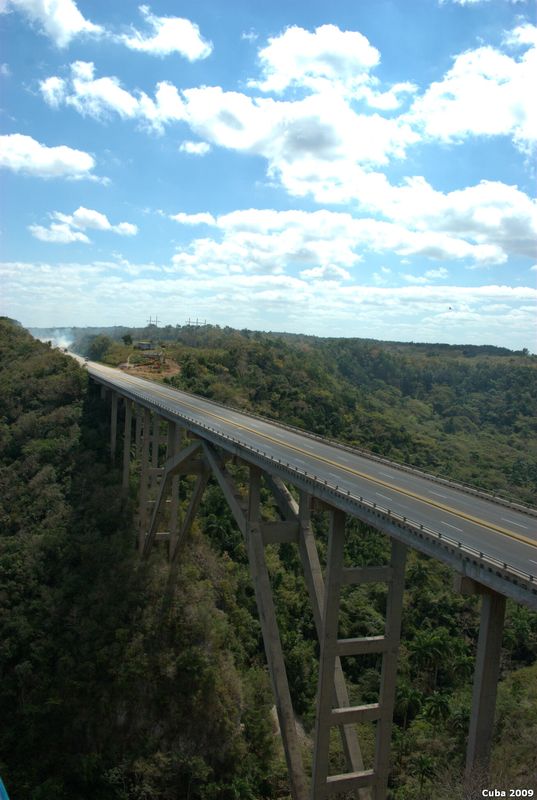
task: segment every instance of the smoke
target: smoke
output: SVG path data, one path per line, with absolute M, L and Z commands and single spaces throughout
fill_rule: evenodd
M 50 341 L 54 347 L 58 347 L 64 349 L 68 349 L 74 340 L 75 336 L 73 330 L 69 328 L 53 329 L 46 329 L 41 328 L 37 329 L 29 329 L 31 334 L 37 339 L 43 342 Z

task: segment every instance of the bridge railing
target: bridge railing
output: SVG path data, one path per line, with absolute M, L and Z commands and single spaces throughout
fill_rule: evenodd
M 361 507 L 414 534 L 421 538 L 426 538 L 444 548 L 448 548 L 488 570 L 501 570 L 504 578 L 518 585 L 522 581 L 531 592 L 537 596 L 537 578 L 530 573 L 521 571 L 512 565 L 478 549 L 465 544 L 443 533 L 391 510 L 375 502 L 371 502 L 362 496 L 353 494 L 350 490 L 341 489 L 338 485 L 319 478 L 314 474 L 275 457 L 261 448 L 256 448 L 230 435 L 187 414 L 171 409 L 161 401 L 151 396 L 143 397 L 143 391 L 139 392 L 120 387 L 105 378 L 95 376 L 98 380 L 115 390 L 120 390 L 135 401 L 145 400 L 152 408 L 161 414 L 174 419 L 181 418 L 194 429 L 209 432 L 212 438 L 224 445 L 232 445 L 238 454 L 239 449 L 242 453 L 249 452 L 274 466 L 291 477 L 299 477 L 316 486 L 322 486 L 327 493 L 335 497 Z M 313 438 L 332 444 L 328 440 L 309 434 Z M 392 462 L 379 458 L 378 460 L 400 467 Z M 343 449 L 357 451 L 342 445 Z M 496 503 L 499 499 L 489 495 Z M 303 434 L 299 429 L 292 429 Z M 224 404 L 216 404 L 226 408 Z M 263 417 L 258 418 L 269 421 Z
M 257 457 L 261 456 L 273 465 L 286 472 L 292 477 L 300 476 L 309 480 L 313 483 L 321 486 L 330 493 L 344 500 L 351 501 L 375 513 L 387 517 L 389 521 L 397 523 L 411 530 L 415 533 L 427 536 L 444 546 L 449 546 L 459 553 L 467 555 L 473 559 L 479 561 L 484 567 L 500 569 L 507 576 L 512 579 L 530 584 L 537 591 L 537 578 L 530 573 L 524 572 L 509 564 L 483 551 L 465 544 L 450 536 L 427 526 L 377 503 L 368 500 L 362 496 L 353 494 L 350 490 L 345 490 L 327 480 L 322 479 L 302 468 L 295 467 L 290 463 L 276 458 L 262 449 L 249 446 L 238 439 L 222 432 L 211 426 L 203 426 L 197 419 L 189 418 L 190 422 L 198 426 L 206 428 L 213 436 L 233 444 L 243 452 L 248 451 Z
M 363 457 L 392 468 L 422 477 L 434 483 L 454 488 L 477 497 L 494 502 L 537 518 L 537 509 L 528 504 L 521 501 L 514 501 L 467 482 L 456 481 L 437 474 L 427 472 L 419 468 L 391 460 L 357 445 L 350 445 L 340 441 L 321 436 L 301 428 L 256 413 L 239 407 L 225 404 L 212 399 L 202 397 L 184 389 L 178 390 L 185 394 L 208 402 L 225 410 L 231 410 L 251 418 L 256 419 L 311 439 Z M 162 384 L 172 389 L 176 388 L 167 384 Z

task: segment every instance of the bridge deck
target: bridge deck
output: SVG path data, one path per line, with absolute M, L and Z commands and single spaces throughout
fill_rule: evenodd
M 90 362 L 88 371 L 92 378 L 155 410 L 164 417 L 186 420 L 189 426 L 226 448 L 262 464 L 269 461 L 282 477 L 296 476 L 297 486 L 307 478 L 310 492 L 352 513 L 349 503 L 351 499 L 380 518 L 385 524 L 375 525 L 393 535 L 392 525 L 385 526 L 395 519 L 404 520 L 404 528 L 425 529 L 427 536 L 402 537 L 407 543 L 454 566 L 453 548 L 442 546 L 431 549 L 431 543 L 451 543 L 477 555 L 477 561 L 488 561 L 495 567 L 486 583 L 499 590 L 498 581 L 506 577 L 509 585 L 515 573 L 516 592 L 507 585 L 501 591 L 533 606 L 537 604 L 537 510 L 491 498 L 444 480 L 440 481 L 415 470 L 397 465 L 263 419 L 236 411 L 202 398 Z M 469 572 L 480 579 L 484 576 Z

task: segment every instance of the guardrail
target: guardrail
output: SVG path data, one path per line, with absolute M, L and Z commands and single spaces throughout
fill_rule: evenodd
M 397 470 L 417 475 L 434 483 L 454 488 L 480 498 L 493 501 L 499 504 L 537 518 L 537 509 L 521 501 L 514 501 L 469 483 L 455 481 L 440 475 L 436 475 L 415 467 L 390 460 L 364 448 L 352 445 L 322 436 L 286 423 L 260 415 L 254 412 L 206 398 L 183 389 L 177 389 L 169 384 L 162 384 L 171 389 L 210 403 L 223 409 L 230 410 L 243 415 L 278 427 L 351 453 L 359 455 Z
M 461 556 L 479 562 L 483 568 L 501 570 L 507 580 L 516 583 L 523 581 L 532 593 L 537 594 L 537 578 L 530 573 L 524 572 L 510 564 L 482 551 L 465 544 L 445 534 L 369 500 L 360 495 L 355 495 L 349 490 L 345 491 L 337 485 L 311 474 L 307 470 L 294 466 L 289 462 L 278 459 L 260 448 L 256 448 L 197 419 L 167 406 L 150 395 L 144 396 L 143 391 L 138 392 L 131 389 L 123 389 L 134 400 L 142 400 L 175 418 L 180 417 L 192 427 L 209 433 L 221 442 L 231 444 L 242 453 L 246 452 L 263 459 L 281 471 L 285 472 L 292 478 L 300 477 L 310 483 L 320 487 L 337 498 L 354 504 L 400 527 L 404 527 L 413 534 L 423 537 L 442 547 L 448 547 Z M 119 388 L 113 382 L 99 376 L 100 380 L 113 388 Z

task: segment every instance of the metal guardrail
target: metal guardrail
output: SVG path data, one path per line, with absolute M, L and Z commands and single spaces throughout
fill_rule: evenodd
M 412 466 L 393 461 L 361 447 L 355 446 L 319 435 L 286 423 L 266 417 L 262 415 L 195 394 L 184 389 L 177 389 L 169 384 L 161 384 L 173 390 L 179 391 L 194 398 L 204 400 L 223 409 L 230 410 L 243 415 L 300 435 L 351 453 L 359 455 L 397 470 L 420 476 L 436 484 L 444 485 L 487 500 L 491 500 L 501 505 L 519 511 L 528 515 L 537 517 L 537 509 L 528 504 L 521 501 L 513 501 L 507 498 L 466 482 L 460 482 L 438 475 L 433 474 Z
M 339 498 L 350 502 L 407 529 L 418 536 L 424 536 L 441 546 L 448 546 L 455 552 L 479 562 L 486 569 L 501 569 L 507 580 L 524 581 L 532 592 L 537 592 L 537 578 L 530 573 L 523 572 L 512 565 L 482 551 L 465 544 L 443 533 L 366 499 L 362 496 L 352 494 L 350 490 L 345 491 L 337 485 L 310 474 L 307 470 L 292 466 L 289 462 L 284 462 L 261 449 L 250 445 L 194 418 L 176 411 L 150 396 L 143 397 L 143 392 L 138 393 L 128 389 L 126 393 L 131 395 L 133 399 L 141 399 L 175 417 L 179 417 L 202 431 L 210 432 L 213 437 L 264 459 L 292 477 L 302 477 Z M 110 381 L 99 377 L 98 379 L 114 388 L 119 388 Z
M 433 474 L 412 466 L 393 461 L 370 451 L 365 448 L 351 445 L 340 441 L 328 438 L 280 421 L 269 418 L 254 412 L 207 398 L 184 389 L 178 389 L 166 383 L 159 383 L 161 385 L 194 398 L 203 400 L 225 410 L 231 410 L 246 417 L 259 420 L 266 423 L 350 453 L 355 454 L 397 470 L 418 476 L 437 484 L 453 488 L 479 498 L 492 501 L 506 507 L 537 518 L 537 509 L 528 504 L 521 501 L 514 501 L 474 485 L 464 482 L 455 481 L 440 475 Z M 143 378 L 139 380 L 149 380 Z

